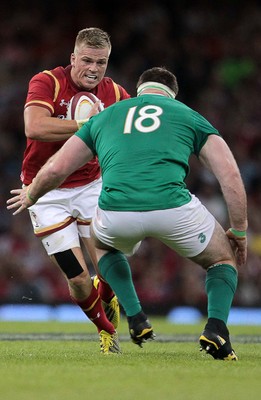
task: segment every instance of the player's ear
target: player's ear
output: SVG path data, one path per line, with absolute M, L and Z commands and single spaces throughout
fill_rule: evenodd
M 74 66 L 75 64 L 75 53 L 72 53 L 70 59 L 71 65 Z

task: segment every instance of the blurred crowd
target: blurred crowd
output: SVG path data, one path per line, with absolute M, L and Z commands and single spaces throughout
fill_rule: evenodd
M 68 65 L 77 32 L 82 28 L 96 26 L 105 30 L 110 34 L 113 46 L 107 74 L 124 87 L 134 96 L 136 79 L 145 69 L 154 66 L 165 66 L 177 75 L 180 91 L 177 98 L 202 114 L 218 129 L 231 148 L 238 163 L 247 190 L 249 213 L 249 226 L 248 233 L 249 249 L 247 265 L 239 270 L 239 284 L 233 305 L 248 307 L 261 307 L 261 114 L 260 110 L 261 66 L 261 7 L 259 1 L 222 1 L 218 2 L 196 1 L 111 1 L 101 5 L 94 1 L 18 1 L 0 2 L 0 40 L 1 52 L 0 77 L 0 303 L 30 302 L 55 304 L 70 302 L 67 287 L 60 273 L 49 260 L 39 240 L 34 237 L 28 213 L 14 216 L 5 208 L 10 189 L 20 187 L 20 171 L 25 142 L 23 127 L 23 108 L 29 80 L 35 73 L 61 65 Z M 205 272 L 198 266 L 180 257 L 154 239 L 146 239 L 137 254 L 130 258 L 135 284 L 145 310 L 157 313 L 165 313 L 176 305 L 195 305 L 203 311 L 207 308 L 204 286 Z M 188 187 L 195 193 L 223 225 L 226 230 L 229 226 L 226 209 L 219 187 L 214 177 L 201 167 L 197 159 L 192 157 L 190 174 L 187 180 Z

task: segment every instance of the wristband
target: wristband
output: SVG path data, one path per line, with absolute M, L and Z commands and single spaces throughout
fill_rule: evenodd
M 240 231 L 233 228 L 230 228 L 229 231 L 235 236 L 239 238 L 243 238 L 246 237 L 246 231 Z
M 27 190 L 26 195 L 29 200 L 33 203 L 36 203 L 37 199 L 33 198 L 30 194 L 29 190 Z
M 76 121 L 78 129 L 79 130 L 89 119 L 88 117 L 87 119 L 77 120 Z

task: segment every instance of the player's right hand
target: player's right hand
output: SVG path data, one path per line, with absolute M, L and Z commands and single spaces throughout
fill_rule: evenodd
M 18 209 L 12 214 L 15 215 L 21 212 L 31 206 L 34 203 L 28 198 L 27 193 L 28 187 L 25 187 L 21 189 L 14 189 L 9 192 L 14 196 L 7 200 L 7 210 Z

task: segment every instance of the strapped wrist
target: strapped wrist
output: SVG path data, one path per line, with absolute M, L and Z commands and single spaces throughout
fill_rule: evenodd
M 90 119 L 88 118 L 80 120 L 76 120 L 77 126 L 79 131 L 79 129 Z
M 36 200 L 35 198 L 31 196 L 29 189 L 26 191 L 26 195 L 27 197 L 30 201 L 30 202 L 34 203 L 33 204 L 37 202 L 37 198 Z
M 235 236 L 239 238 L 245 238 L 246 236 L 246 231 L 240 231 L 233 228 L 229 228 L 229 231 Z

